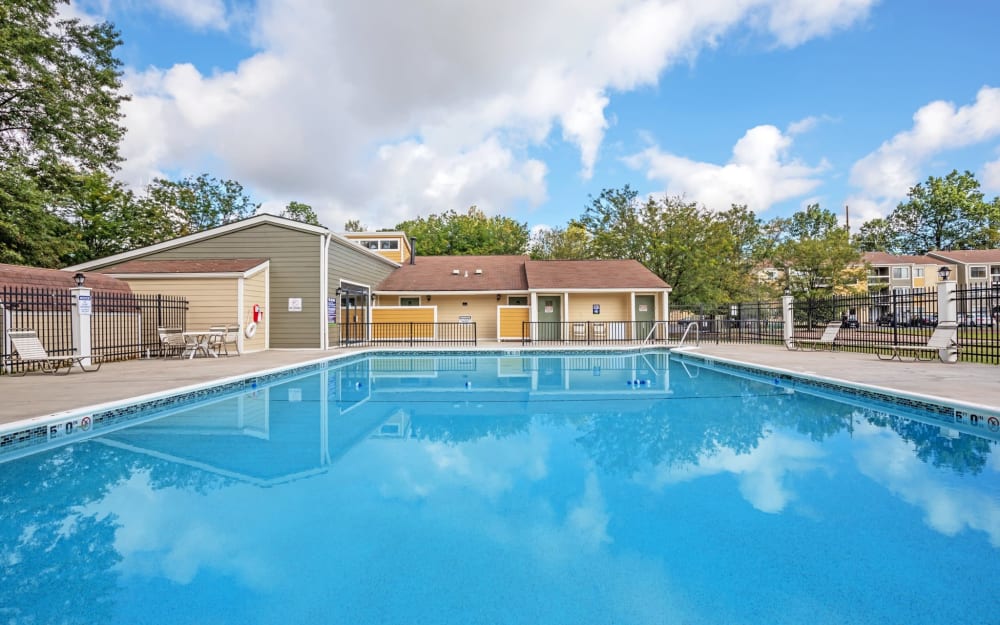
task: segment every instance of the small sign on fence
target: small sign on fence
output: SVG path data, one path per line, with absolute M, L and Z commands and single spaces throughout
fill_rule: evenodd
M 78 307 L 80 315 L 92 315 L 92 295 L 88 294 L 79 294 L 77 300 L 78 298 Z

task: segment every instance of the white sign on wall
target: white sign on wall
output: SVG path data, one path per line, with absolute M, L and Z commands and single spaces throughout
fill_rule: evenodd
M 288 298 L 288 312 L 302 312 L 302 298 Z
M 79 315 L 92 315 L 92 296 L 89 294 L 80 294 L 77 299 L 78 301 Z

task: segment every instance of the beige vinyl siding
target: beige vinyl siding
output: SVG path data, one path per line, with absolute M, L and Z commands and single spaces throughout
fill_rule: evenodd
M 237 278 L 193 278 L 159 279 L 131 278 L 126 277 L 120 278 L 129 283 L 133 293 L 161 294 L 187 297 L 189 305 L 186 324 L 188 330 L 206 329 L 212 326 L 236 322 L 238 318 L 237 299 Z
M 464 315 L 470 316 L 472 321 L 476 323 L 477 338 L 481 340 L 495 340 L 497 336 L 497 306 L 504 301 L 498 302 L 494 293 L 484 295 L 443 295 L 433 294 L 430 304 L 438 307 L 438 323 L 458 322 L 460 317 Z M 467 302 L 468 306 L 462 306 L 462 302 Z
M 266 292 L 269 270 L 259 271 L 259 272 L 244 280 L 243 316 L 240 320 L 241 328 L 243 351 L 248 352 L 261 351 L 267 349 L 268 317 L 269 310 L 265 309 L 261 321 L 257 323 L 256 333 L 253 338 L 246 338 L 244 331 L 252 318 L 252 305 L 257 304 L 265 305 L 266 299 Z
M 568 304 L 568 321 L 630 321 L 630 302 L 631 298 L 629 293 L 569 293 Z M 594 303 L 600 305 L 600 314 L 596 315 L 592 312 Z
M 320 277 L 321 235 L 264 223 L 253 227 L 218 235 L 175 248 L 143 256 L 144 259 L 270 258 L 270 300 L 267 304 L 270 327 L 270 348 L 316 348 L 320 347 L 321 310 L 325 311 L 326 301 L 320 301 Z M 302 298 L 302 312 L 288 312 L 288 298 Z

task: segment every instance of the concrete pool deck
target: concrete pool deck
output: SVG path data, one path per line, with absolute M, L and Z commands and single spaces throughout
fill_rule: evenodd
M 106 363 L 98 372 L 86 373 L 75 370 L 68 375 L 29 374 L 25 376 L 0 376 L 0 426 L 27 419 L 170 390 L 364 350 L 337 349 L 328 351 L 300 350 L 259 352 L 236 357 L 182 359 L 153 359 Z M 880 361 L 872 354 L 812 351 L 789 351 L 780 346 L 736 344 L 703 344 L 695 352 L 752 365 L 777 368 L 793 373 L 822 377 L 844 382 L 878 387 L 890 391 L 921 395 L 950 402 L 973 403 L 1000 411 L 1000 366 L 962 363 Z M 560 346 L 523 348 L 517 344 L 483 343 L 475 347 L 453 348 L 465 350 L 574 349 Z

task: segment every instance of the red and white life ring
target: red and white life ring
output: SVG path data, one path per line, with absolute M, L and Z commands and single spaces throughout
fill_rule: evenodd
M 247 339 L 253 338 L 255 334 L 257 328 L 257 324 L 252 321 L 246 325 L 244 333 Z

